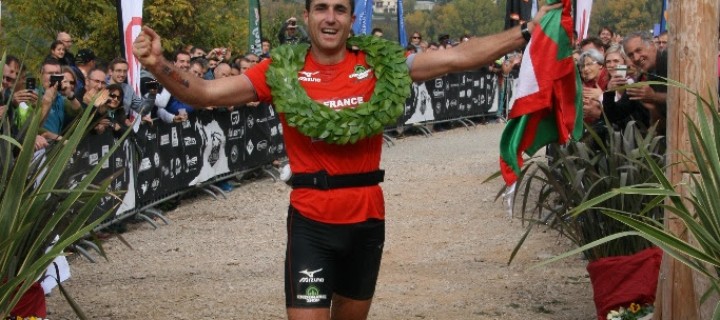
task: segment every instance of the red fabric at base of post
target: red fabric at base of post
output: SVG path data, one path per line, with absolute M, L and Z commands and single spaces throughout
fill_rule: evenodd
M 35 282 L 21 298 L 11 312 L 11 316 L 19 316 L 25 318 L 35 316 L 35 317 L 46 318 L 47 314 L 46 309 L 46 303 L 44 291 L 39 282 Z
M 588 264 L 587 268 L 592 284 L 598 320 L 605 320 L 609 311 L 623 307 L 628 307 L 631 303 L 644 304 L 650 304 L 654 303 L 660 265 L 662 259 L 663 251 L 657 247 L 653 247 L 629 256 L 622 256 L 603 258 Z

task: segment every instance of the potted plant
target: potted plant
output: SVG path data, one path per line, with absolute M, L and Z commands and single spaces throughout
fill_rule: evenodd
M 510 203 L 520 203 L 522 220 L 529 222 L 525 233 L 511 254 L 510 263 L 535 225 L 545 225 L 572 241 L 576 246 L 586 248 L 580 251 L 589 262 L 587 269 L 592 280 L 598 318 L 605 319 L 609 311 L 622 306 L 627 308 L 633 303 L 645 304 L 653 302 L 662 252 L 653 246 L 652 242 L 638 236 L 612 239 L 591 248 L 585 245 L 607 237 L 631 230 L 628 226 L 603 214 L 600 210 L 585 210 L 580 214 L 572 215 L 573 210 L 588 200 L 615 189 L 631 185 L 657 182 L 651 165 L 663 166 L 664 138 L 655 134 L 653 128 L 642 130 L 632 121 L 621 131 L 616 130 L 605 120 L 604 134 L 599 135 L 590 127 L 586 128 L 587 133 L 582 141 L 572 141 L 563 146 L 553 145 L 547 156 L 534 157 L 525 162 L 517 183 L 521 190 L 513 194 L 514 200 Z M 661 221 L 663 211 L 659 207 L 642 211 L 655 199 L 638 193 L 619 197 L 603 199 L 602 206 L 641 215 L 650 221 Z M 648 275 L 656 280 L 628 281 L 628 274 Z
M 720 294 L 720 199 L 718 195 L 720 188 L 720 116 L 715 102 L 704 99 L 696 92 L 675 81 L 668 80 L 668 85 L 679 87 L 693 94 L 696 98 L 698 115 L 697 120 L 686 117 L 691 154 L 680 153 L 682 161 L 670 165 L 682 165 L 686 172 L 698 171 L 698 175 L 689 175 L 689 181 L 683 181 L 676 185 L 669 181 L 662 166 L 650 160 L 652 156 L 644 151 L 643 155 L 657 181 L 619 187 L 587 200 L 569 212 L 573 216 L 580 216 L 589 210 L 595 210 L 616 221 L 621 222 L 632 230 L 599 239 L 574 250 L 544 262 L 549 263 L 569 256 L 596 246 L 627 237 L 642 237 L 660 248 L 666 253 L 707 277 L 712 285 L 704 297 L 713 291 Z M 638 195 L 653 198 L 643 206 L 640 212 L 645 212 L 658 207 L 672 212 L 687 229 L 687 239 L 695 239 L 691 242 L 680 238 L 659 221 L 645 217 L 641 214 L 631 214 L 627 211 L 605 206 L 606 200 Z M 720 301 L 714 308 L 713 319 L 720 319 Z

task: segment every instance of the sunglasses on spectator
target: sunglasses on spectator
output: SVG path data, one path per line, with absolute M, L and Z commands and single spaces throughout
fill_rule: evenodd
M 119 101 L 120 97 L 120 95 L 114 94 L 110 94 L 109 97 L 110 99 L 114 99 Z
M 421 39 L 421 37 L 419 36 L 412 36 L 412 39 Z

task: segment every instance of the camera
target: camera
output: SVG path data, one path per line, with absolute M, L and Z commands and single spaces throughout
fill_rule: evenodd
M 27 77 L 29 78 L 26 78 L 25 87 L 25 89 L 30 90 L 35 90 L 36 88 L 36 78 L 31 77 Z
M 49 86 L 52 87 L 56 85 L 58 85 L 58 90 L 59 88 L 59 84 L 64 80 L 64 76 L 61 74 L 54 74 L 50 76 L 50 82 Z
M 291 20 L 289 23 L 290 26 L 296 26 L 296 22 L 295 20 Z
M 149 81 L 145 83 L 145 85 L 147 90 L 158 90 L 159 88 L 159 82 L 155 81 Z

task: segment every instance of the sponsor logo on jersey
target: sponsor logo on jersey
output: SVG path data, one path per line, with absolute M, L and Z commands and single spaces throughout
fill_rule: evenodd
M 318 78 L 313 77 L 320 72 L 318 71 L 311 72 L 305 71 L 300 71 L 299 74 L 298 81 L 305 82 L 309 82 L 320 83 L 322 79 Z
M 357 96 L 359 97 L 353 97 L 341 99 L 325 101 L 322 103 L 326 106 L 333 109 L 340 109 L 348 107 L 356 106 L 364 102 L 364 98 L 361 96 Z
M 366 68 L 362 65 L 356 65 L 353 73 L 348 77 L 351 79 L 355 78 L 359 80 L 362 80 L 367 79 L 372 71 L 372 69 L 368 69 Z

